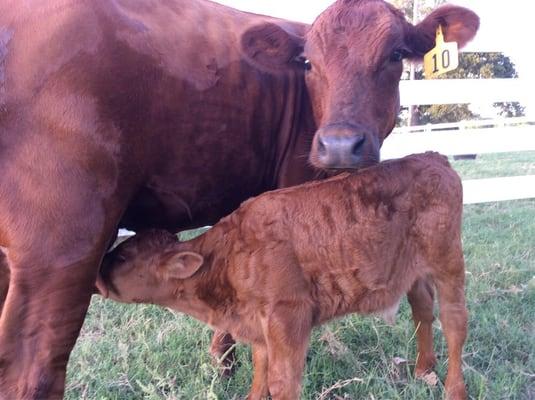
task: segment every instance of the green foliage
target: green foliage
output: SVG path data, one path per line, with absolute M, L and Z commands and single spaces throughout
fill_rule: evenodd
M 469 108 L 466 104 L 455 105 L 449 104 L 434 104 L 436 105 L 422 106 L 418 106 L 416 113 L 417 117 L 414 125 L 432 124 L 448 122 L 456 122 L 464 120 L 474 119 L 476 116 Z
M 440 5 L 446 2 L 446 0 L 419 0 L 417 14 L 418 20 L 420 20 L 428 14 L 435 8 Z M 402 10 L 409 21 L 413 21 L 414 0 L 387 0 L 399 9 Z

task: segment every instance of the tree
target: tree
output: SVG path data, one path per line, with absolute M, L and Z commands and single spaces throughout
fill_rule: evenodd
M 445 3 L 445 0 L 415 0 L 418 2 L 417 7 L 417 21 L 421 19 L 421 17 L 427 15 L 432 10 L 439 5 Z M 388 1 L 402 11 L 403 11 L 408 20 L 412 22 L 414 21 L 414 17 L 413 13 L 414 7 L 414 0 L 386 0 Z

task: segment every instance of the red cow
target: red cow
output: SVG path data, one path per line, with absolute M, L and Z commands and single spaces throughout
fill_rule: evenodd
M 270 192 L 248 201 L 202 236 L 188 242 L 177 242 L 176 236 L 164 231 L 150 231 L 126 241 L 105 258 L 100 286 L 104 295 L 123 302 L 144 302 L 157 304 L 188 313 L 253 345 L 254 378 L 249 400 L 266 398 L 269 392 L 274 400 L 298 399 L 305 358 L 312 327 L 347 313 L 390 313 L 397 308 L 401 297 L 422 278 L 430 277 L 439 292 L 441 321 L 448 348 L 449 360 L 445 387 L 448 400 L 467 399 L 462 374 L 461 357 L 467 329 L 467 316 L 464 297 L 464 265 L 461 238 L 462 194 L 461 181 L 443 157 L 435 153 L 407 157 L 401 160 L 386 162 L 354 174 L 346 174 L 323 181 Z M 420 374 L 433 367 L 434 353 L 431 341 L 429 348 L 420 348 L 415 373 Z
M 412 27 L 396 9 L 381 0 L 340 0 L 324 11 L 312 26 L 246 13 L 203 0 L 2 0 L 0 8 L 0 237 L 9 265 L 9 287 L 0 319 L 0 399 L 62 397 L 66 363 L 82 325 L 101 260 L 120 226 L 136 230 L 153 227 L 174 231 L 213 223 L 236 208 L 245 199 L 271 189 L 311 180 L 319 171 L 358 168 L 377 162 L 381 143 L 393 128 L 399 104 L 398 83 L 404 58 L 418 59 L 434 45 L 435 29 L 442 24 L 446 39 L 463 45 L 477 33 L 478 16 L 463 8 L 448 6 L 436 10 L 418 25 Z M 418 304 L 425 304 L 428 293 L 413 292 Z

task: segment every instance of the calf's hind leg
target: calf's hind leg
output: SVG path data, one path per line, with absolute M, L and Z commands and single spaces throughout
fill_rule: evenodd
M 422 278 L 416 281 L 411 288 L 407 295 L 412 311 L 412 316 L 416 330 L 417 346 L 417 357 L 415 369 L 415 376 L 420 377 L 431 371 L 434 367 L 436 363 L 436 358 L 433 346 L 433 339 L 432 324 L 434 320 L 433 307 L 434 309 L 434 289 L 432 283 L 427 279 Z
M 440 319 L 447 345 L 448 351 L 448 366 L 447 375 L 445 383 L 446 397 L 447 400 L 465 400 L 467 395 L 462 372 L 462 353 L 467 334 L 467 324 L 468 314 L 465 303 L 464 286 L 464 263 L 461 255 L 456 262 L 452 263 L 452 268 L 445 269 L 449 274 L 439 277 L 436 280 L 440 309 Z

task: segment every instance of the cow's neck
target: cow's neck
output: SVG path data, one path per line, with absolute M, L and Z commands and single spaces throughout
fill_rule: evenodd
M 277 138 L 276 156 L 274 158 L 274 164 L 271 169 L 272 173 L 271 187 L 276 188 L 286 187 L 300 184 L 318 177 L 320 172 L 313 169 L 308 162 L 308 156 L 314 133 L 316 129 L 309 97 L 303 75 L 298 70 L 288 74 L 288 84 L 283 105 L 282 116 L 279 125 L 275 127 Z

